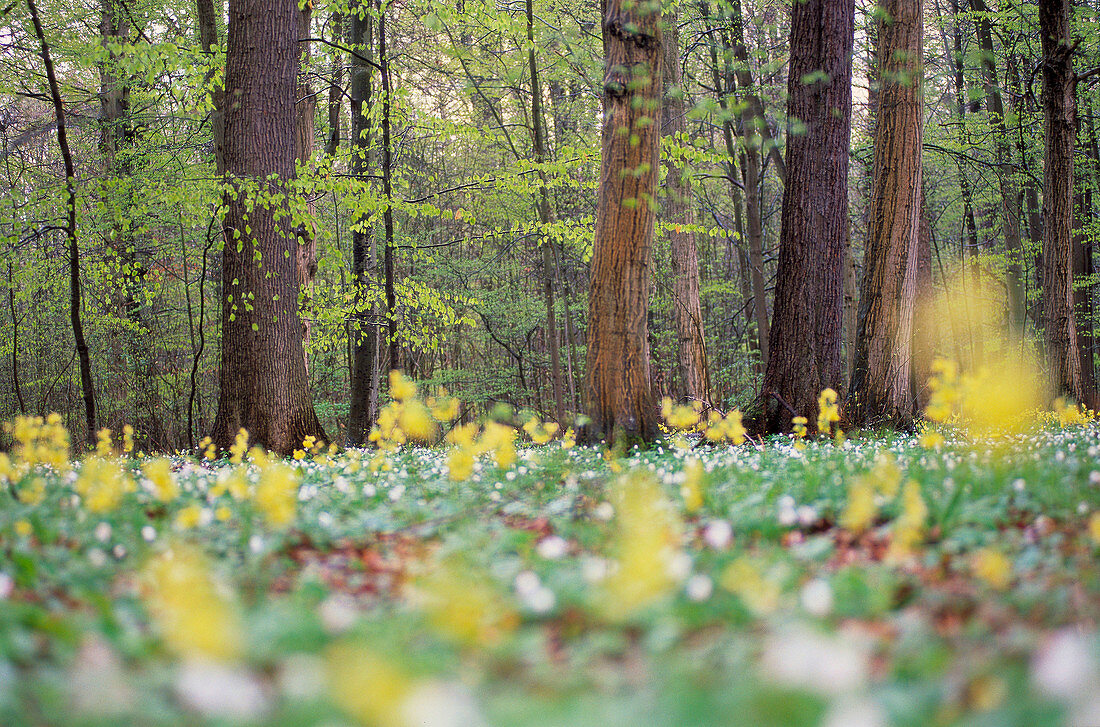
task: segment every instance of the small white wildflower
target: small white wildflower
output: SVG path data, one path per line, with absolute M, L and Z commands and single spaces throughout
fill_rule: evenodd
M 612 504 L 606 501 L 601 503 L 594 509 L 593 513 L 596 519 L 606 522 L 611 520 L 614 516 L 614 508 Z
M 869 677 L 869 652 L 857 639 L 838 635 L 824 635 L 805 626 L 788 626 L 774 632 L 766 640 L 762 660 L 763 671 L 781 684 L 808 689 L 826 695 L 850 692 L 864 685 Z
M 1091 640 L 1075 629 L 1065 628 L 1048 637 L 1033 657 L 1031 665 L 1031 679 L 1040 692 L 1052 697 L 1073 701 L 1094 693 L 1100 688 L 1097 666 L 1093 658 Z
M 332 515 L 326 511 L 321 511 L 317 517 L 317 521 L 320 526 L 324 528 L 330 528 L 334 523 L 334 519 Z
M 500 492 L 493 491 L 495 492 L 490 493 L 490 498 L 489 496 L 490 501 L 494 502 L 498 502 L 502 501 L 502 496 Z
M 687 582 L 685 589 L 687 595 L 690 600 L 697 602 L 701 602 L 706 600 L 713 594 L 713 581 L 707 576 L 703 574 L 694 574 Z
M 1100 486 L 1100 471 L 1096 470 L 1092 470 L 1089 474 L 1089 483 L 1095 486 Z
M 375 497 L 377 490 L 374 484 L 367 483 L 362 488 L 363 495 L 368 498 Z
M 819 617 L 827 616 L 831 612 L 833 605 L 833 594 L 829 583 L 822 579 L 813 579 L 804 585 L 800 593 L 800 602 L 804 610 L 813 615 Z
M 793 506 L 789 508 L 780 507 L 777 518 L 781 526 L 790 527 L 796 524 L 798 518 L 796 509 Z
M 703 531 L 703 539 L 706 544 L 714 550 L 726 550 L 732 541 L 733 529 L 730 523 L 725 520 L 713 520 L 707 524 Z
M 517 594 L 522 598 L 532 593 L 541 587 L 541 582 L 537 574 L 530 570 L 524 570 L 517 574 L 514 580 L 514 587 Z
M 295 653 L 282 660 L 278 673 L 278 684 L 280 693 L 294 699 L 303 700 L 310 700 L 322 696 L 325 690 L 324 669 L 324 664 L 320 658 L 311 654 Z
M 389 494 L 389 499 L 394 502 L 398 501 L 404 494 L 406 489 L 404 485 L 397 485 L 390 489 Z
M 11 595 L 14 589 L 14 579 L 8 574 L 0 571 L 0 600 L 7 600 Z
M 536 546 L 537 553 L 543 558 L 550 560 L 556 560 L 565 556 L 568 550 L 568 542 L 559 536 L 555 535 L 550 535 L 540 540 Z
M 249 550 L 254 554 L 261 554 L 264 550 L 265 544 L 263 538 L 257 534 L 253 534 L 249 540 Z
M 676 551 L 668 561 L 667 570 L 668 575 L 675 580 L 681 581 L 687 578 L 691 572 L 692 566 L 692 560 L 690 555 L 684 551 Z
M 414 687 L 401 705 L 400 724 L 415 725 L 419 727 L 485 727 L 487 722 L 477 702 L 466 686 L 460 682 L 433 680 L 421 683 Z
M 106 543 L 111 538 L 112 528 L 110 524 L 106 522 L 100 522 L 96 527 L 94 531 L 95 538 L 102 543 Z
M 147 525 L 142 528 L 141 533 L 143 539 L 147 542 L 153 542 L 156 538 L 157 534 L 155 528 L 149 525 Z
M 582 562 L 582 576 L 588 584 L 593 585 L 601 582 L 606 579 L 609 574 L 609 564 L 605 559 L 597 557 L 586 557 Z
M 807 505 L 802 505 L 797 509 L 798 523 L 804 527 L 809 527 L 818 521 L 818 512 L 814 507 Z
M 126 556 L 127 552 L 126 548 L 121 544 L 117 544 L 112 548 L 112 553 L 117 560 L 121 560 Z
M 269 700 L 259 679 L 249 672 L 239 668 L 213 662 L 190 660 L 183 665 L 175 684 L 176 692 L 183 704 L 205 716 L 229 718 L 235 721 L 256 720 L 269 709 Z
M 319 607 L 318 612 L 323 628 L 330 634 L 339 634 L 350 628 L 356 621 L 358 614 L 354 601 L 348 596 L 344 594 L 335 594 L 325 599 Z
M 855 699 L 842 699 L 833 704 L 830 708 L 821 724 L 821 727 L 887 727 L 889 722 L 881 707 L 866 698 L 859 698 Z
M 1018 493 L 1023 493 L 1026 489 L 1026 482 L 1023 478 L 1019 478 L 1014 480 L 1012 484 L 1013 489 Z
M 88 551 L 88 561 L 95 567 L 103 567 L 107 561 L 107 556 L 100 548 L 94 548 Z

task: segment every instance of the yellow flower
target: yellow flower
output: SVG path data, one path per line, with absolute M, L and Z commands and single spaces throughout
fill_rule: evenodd
M 878 491 L 887 497 L 892 498 L 897 494 L 902 475 L 895 458 L 886 452 L 879 452 L 875 460 L 874 465 L 869 475 Z
M 724 589 L 737 596 L 755 615 L 762 616 L 774 612 L 778 606 L 781 594 L 781 587 L 777 582 L 765 576 L 747 556 L 742 556 L 727 566 L 723 571 L 718 582 Z
M 840 525 L 855 534 L 861 533 L 868 529 L 873 522 L 877 511 L 874 499 L 874 488 L 870 479 L 864 475 L 854 479 L 849 486 L 846 506 L 840 518 Z
M 202 517 L 202 507 L 196 503 L 188 506 L 180 510 L 177 514 L 174 523 L 176 528 L 182 530 L 189 530 L 195 528 L 200 524 Z
M 671 504 L 665 499 L 653 478 L 646 474 L 639 473 L 619 478 L 613 485 L 610 498 L 616 514 L 617 529 L 613 537 L 612 554 L 618 567 L 603 583 L 598 603 L 609 618 L 622 619 L 653 603 L 673 590 L 677 582 L 675 564 L 681 541 L 681 524 Z
M 97 431 L 97 438 L 96 453 L 98 457 L 105 458 L 110 457 L 113 453 L 113 444 L 111 436 L 112 431 L 108 428 L 103 428 Z
M 232 518 L 232 512 L 230 508 L 223 505 L 215 509 L 214 516 L 218 521 L 226 521 Z
M 427 614 L 432 624 L 440 633 L 458 642 L 469 644 L 494 644 L 518 625 L 518 616 L 505 605 L 501 594 L 493 587 L 490 579 L 470 564 L 456 558 L 449 558 L 433 564 L 428 572 L 415 581 L 411 600 Z
M 826 388 L 820 392 L 818 399 L 818 413 L 817 426 L 820 433 L 827 434 L 831 431 L 832 423 L 840 421 L 839 408 L 837 405 L 838 394 L 833 388 Z
M 412 380 L 404 376 L 402 372 L 397 369 L 390 371 L 389 377 L 390 391 L 392 398 L 398 401 L 405 401 L 414 397 L 417 395 L 417 386 Z
M 1089 532 L 1094 542 L 1098 545 L 1100 545 L 1100 512 L 1094 512 L 1091 516 L 1088 522 L 1088 526 Z
M 913 550 L 922 541 L 925 521 L 928 511 L 927 507 L 922 498 L 919 484 L 914 480 L 909 480 L 903 489 L 902 496 L 902 512 L 895 522 L 889 551 L 887 558 L 893 560 L 899 560 L 908 556 Z
M 1012 564 L 1007 557 L 1000 552 L 989 548 L 983 548 L 974 554 L 971 561 L 971 567 L 974 575 L 995 589 L 1002 590 L 1009 585 L 1011 578 Z
M 685 479 L 681 489 L 681 495 L 684 501 L 686 511 L 691 514 L 703 506 L 703 497 L 701 484 L 704 472 L 704 468 L 701 462 L 695 458 L 690 458 L 685 462 L 684 469 Z
M 133 438 L 134 430 L 132 426 L 126 423 L 123 428 L 123 452 L 128 454 L 132 452 L 134 448 L 134 443 Z
M 438 427 L 436 421 L 432 418 L 431 413 L 426 405 L 418 399 L 410 398 L 402 402 L 401 410 L 398 419 L 398 425 L 408 438 L 420 442 L 430 442 L 438 435 Z
M 234 444 L 230 448 L 230 462 L 233 464 L 240 464 L 244 456 L 248 449 L 248 441 L 249 435 L 246 429 L 242 427 L 239 430 L 235 438 Z
M 151 559 L 143 569 L 142 580 L 145 599 L 163 638 L 170 648 L 181 655 L 226 661 L 238 657 L 242 650 L 241 635 L 243 631 L 236 608 L 223 594 L 225 590 L 211 577 L 209 565 L 198 551 L 184 546 L 176 546 Z
M 95 513 L 104 513 L 115 509 L 125 493 L 133 489 L 133 484 L 127 475 L 115 461 L 94 457 L 90 457 L 84 461 L 79 475 L 74 486 L 89 511 Z
M 465 447 L 457 447 L 451 451 L 448 457 L 448 475 L 452 481 L 463 481 L 468 479 L 473 474 L 474 462 L 474 457 Z
M 802 438 L 806 437 L 808 432 L 807 427 L 808 421 L 806 417 L 802 416 L 797 416 L 792 419 L 792 433 L 798 438 Z
M 485 424 L 477 446 L 481 452 L 493 452 L 496 463 L 500 468 L 505 469 L 509 467 L 515 462 L 516 456 L 514 441 L 516 433 L 512 427 L 496 422 L 490 421 Z
M 404 670 L 361 645 L 345 642 L 333 645 L 325 651 L 327 683 L 334 700 L 339 707 L 363 724 L 381 727 L 410 727 L 403 715 L 403 706 L 413 691 L 415 685 L 411 677 Z
M 152 485 L 153 493 L 157 499 L 163 502 L 174 500 L 178 495 L 179 489 L 172 475 L 172 464 L 168 459 L 151 459 L 142 464 L 142 472 Z
M 568 428 L 560 441 L 561 449 L 572 449 L 576 444 L 576 439 L 574 429 L 572 427 Z
M 670 397 L 663 397 L 661 404 L 661 415 L 670 427 L 677 429 L 692 429 L 699 421 L 702 402 L 695 402 L 690 406 L 675 404 Z
M 269 523 L 277 528 L 291 524 L 296 514 L 298 491 L 298 473 L 294 468 L 266 459 L 260 469 L 258 483 L 255 490 L 254 501 Z
M 35 477 L 19 489 L 18 494 L 20 502 L 31 505 L 39 505 L 45 500 L 46 494 L 46 480 L 42 477 Z
M 920 446 L 926 449 L 938 449 L 946 442 L 941 433 L 926 424 L 922 429 L 919 441 Z
M 545 444 L 550 441 L 559 429 L 559 425 L 555 422 L 541 423 L 536 418 L 532 418 L 525 423 L 522 428 L 528 435 L 535 444 Z
M 305 450 L 299 449 L 295 449 L 293 452 L 293 460 L 301 460 L 305 458 L 306 454 Z
M 450 422 L 454 420 L 458 417 L 460 408 L 459 401 L 455 398 L 447 396 L 445 390 L 441 389 L 438 398 L 434 397 L 430 397 L 427 402 L 433 416 L 438 420 L 442 422 Z
M 29 538 L 33 532 L 33 528 L 29 522 L 21 519 L 16 521 L 13 526 L 16 535 L 21 538 Z

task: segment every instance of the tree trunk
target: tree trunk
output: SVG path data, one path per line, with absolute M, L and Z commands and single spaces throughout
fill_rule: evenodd
M 1039 0 L 1039 11 L 1043 64 L 1043 103 L 1045 119 L 1045 163 L 1044 168 L 1042 280 L 1044 337 L 1050 380 L 1054 393 L 1083 403 L 1085 394 L 1082 381 L 1081 363 L 1073 305 L 1072 225 L 1073 217 L 1073 161 L 1076 127 L 1076 81 L 1072 65 L 1073 44 L 1070 35 L 1069 0 Z
M 677 337 L 677 357 L 680 386 L 677 398 L 689 398 L 709 402 L 711 393 L 700 297 L 698 255 L 693 227 L 695 222 L 691 186 L 680 165 L 671 159 L 666 160 L 665 195 L 662 210 L 671 249 L 674 320 Z M 684 133 L 686 110 L 681 86 L 680 53 L 677 14 L 665 15 L 663 93 L 661 134 L 679 144 L 678 137 Z
M 295 102 L 298 76 L 300 12 L 296 0 L 233 0 L 229 7 L 226 82 L 225 151 L 227 182 L 223 279 L 220 393 L 212 436 L 218 447 L 229 448 L 241 427 L 248 430 L 252 442 L 287 455 L 309 435 L 326 438 L 313 409 L 303 355 L 294 236 L 282 205 L 276 202 L 252 205 L 249 201 L 286 194 L 285 184 L 294 174 L 296 117 Z
M 213 110 L 210 114 L 216 172 L 219 178 L 223 176 L 225 169 L 225 92 L 224 87 L 211 89 Z M 217 13 L 213 0 L 196 0 L 200 45 L 205 53 L 212 54 L 218 43 Z M 205 83 L 209 86 L 215 74 L 212 70 L 206 74 Z
M 956 107 L 958 117 L 959 139 L 964 150 L 970 149 L 971 143 L 966 125 L 966 115 L 968 103 L 964 67 L 964 55 L 962 43 L 962 27 L 958 0 L 950 0 L 950 7 L 952 16 L 950 62 L 953 72 Z M 960 193 L 963 204 L 963 225 L 960 231 L 960 249 L 964 257 L 966 249 L 976 253 L 978 246 L 978 240 L 973 205 L 973 196 L 967 171 L 958 163 Z M 940 5 L 937 0 L 937 12 Z
M 922 172 L 922 2 L 909 0 L 883 0 L 880 5 L 889 20 L 879 21 L 879 57 L 881 85 L 874 136 L 874 174 L 864 271 L 860 292 L 857 345 L 849 396 L 848 415 L 854 423 L 908 425 L 914 417 L 910 354 L 916 282 Z
M 383 223 L 385 236 L 384 259 L 384 282 L 387 313 L 388 367 L 391 371 L 400 369 L 399 353 L 400 347 L 397 335 L 397 320 L 395 282 L 395 260 L 393 214 L 391 124 L 392 93 L 391 71 L 386 44 L 386 14 L 390 0 L 378 0 L 378 53 L 380 64 L 379 68 L 382 84 L 382 175 L 384 204 Z
M 341 53 L 334 53 L 331 69 L 332 81 L 329 91 L 328 102 L 328 134 L 325 147 L 325 153 L 330 157 L 334 157 L 339 149 L 341 134 L 341 110 L 343 90 L 343 76 L 344 66 Z M 340 12 L 332 11 L 329 18 L 329 27 L 332 38 L 338 43 L 342 41 L 347 16 Z
M 1075 234 L 1073 239 L 1074 279 L 1079 282 L 1074 288 L 1074 313 L 1077 327 L 1078 345 L 1081 363 L 1083 395 L 1082 402 L 1095 409 L 1097 405 L 1097 386 L 1094 356 L 1094 332 L 1095 318 L 1092 289 L 1092 277 L 1095 273 L 1093 262 L 1093 245 L 1085 229 L 1092 209 L 1092 191 L 1087 189 L 1076 196 Z
M 534 163 L 538 169 L 539 191 L 536 205 L 539 221 L 545 233 L 551 222 L 550 201 L 545 172 L 542 166 L 546 161 L 545 138 L 546 134 L 542 105 L 542 97 L 535 49 L 533 0 L 526 0 L 526 25 L 530 79 L 532 136 Z M 548 237 L 540 240 L 543 260 L 543 288 L 546 317 L 546 342 L 550 355 L 550 365 L 556 417 L 557 422 L 564 423 L 564 400 L 554 295 L 554 264 L 552 246 L 553 242 Z
M 377 416 L 379 385 L 379 334 L 374 306 L 369 292 L 376 270 L 376 257 L 373 231 L 366 216 L 355 212 L 352 219 L 352 276 L 355 287 L 355 310 L 349 332 L 352 344 L 352 354 L 348 443 L 354 445 L 365 445 L 372 424 Z M 372 69 L 369 63 L 374 45 L 371 13 L 357 12 L 359 6 L 353 6 L 349 16 L 349 45 L 355 53 L 350 60 L 351 170 L 353 176 L 365 188 L 368 182 L 372 128 L 368 116 L 372 93 Z
M 816 419 L 818 395 L 823 388 L 842 388 L 843 265 L 848 222 L 848 175 L 852 101 L 851 88 L 855 0 L 811 0 L 793 5 L 791 15 L 791 56 L 788 80 L 789 116 L 805 125 L 805 134 L 787 136 L 787 182 L 784 193 L 777 284 L 771 333 L 771 345 L 761 392 L 759 429 L 770 432 L 789 431 L 793 415 Z
M 85 440 L 92 446 L 96 441 L 96 406 L 90 359 L 90 352 L 85 338 L 81 316 L 81 303 L 82 293 L 79 272 L 80 255 L 77 234 L 76 175 L 72 154 L 68 142 L 66 117 L 49 45 L 45 37 L 34 0 L 26 0 L 39 44 L 54 110 L 58 144 L 63 158 L 66 182 L 66 210 L 67 216 L 65 229 L 68 243 L 70 296 L 70 322 L 78 357 L 86 425 Z
M 1022 249 L 1021 243 L 1019 194 L 1015 180 L 1010 148 L 1005 126 L 1003 102 L 999 86 L 988 11 L 984 0 L 969 0 L 975 20 L 979 45 L 982 51 L 982 72 L 987 108 L 995 144 L 998 182 L 1002 200 L 1002 230 L 1008 263 L 1006 282 L 1008 292 L 1010 319 L 1014 325 L 1021 329 L 1024 324 L 1025 302 L 1025 292 L 1020 264 Z
M 303 353 L 308 374 L 309 358 L 308 347 L 311 339 L 313 286 L 317 268 L 316 238 L 311 220 L 298 225 L 294 231 L 297 240 L 296 265 L 300 295 L 300 316 L 302 324 Z M 295 155 L 297 164 L 306 164 L 311 157 L 314 149 L 314 130 L 317 101 L 308 81 L 307 71 L 311 54 L 309 42 L 301 42 L 296 106 Z M 311 5 L 307 5 L 300 12 L 299 38 L 310 38 Z M 308 214 L 311 219 L 314 213 L 313 204 L 308 202 Z
M 605 0 L 602 28 L 606 59 L 603 83 L 604 107 L 600 184 L 590 284 L 586 387 L 586 402 L 590 420 L 582 436 L 591 441 L 605 438 L 618 445 L 657 437 L 657 414 L 650 372 L 647 315 L 659 161 L 660 115 L 662 72 L 661 10 L 652 3 L 628 3 L 623 0 Z

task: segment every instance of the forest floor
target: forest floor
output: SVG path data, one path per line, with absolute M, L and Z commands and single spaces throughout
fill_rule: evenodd
M 404 447 L 378 458 L 372 450 L 309 454 L 288 463 L 106 457 L 53 468 L 10 465 L 0 511 L 0 723 L 7 725 L 378 725 L 382 727 L 508 725 L 717 725 L 865 727 L 893 725 L 1100 726 L 1100 428 L 1095 424 L 1030 433 L 1000 444 L 975 446 L 953 439 L 930 451 L 908 436 L 878 435 L 826 443 L 781 440 L 737 446 L 663 446 L 617 459 L 596 449 L 552 443 L 519 447 L 504 468 L 482 454 L 465 480 L 452 481 L 448 449 Z

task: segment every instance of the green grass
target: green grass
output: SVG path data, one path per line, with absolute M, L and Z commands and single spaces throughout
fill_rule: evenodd
M 599 450 L 555 445 L 525 448 L 506 472 L 484 457 L 469 482 L 450 482 L 443 449 L 405 449 L 388 457 L 388 469 L 372 474 L 369 453 L 295 462 L 301 478 L 297 515 L 289 527 L 270 527 L 255 501 L 209 494 L 230 465 L 177 458 L 178 499 L 162 504 L 143 488 L 136 460 L 127 463 L 140 485 L 109 512 L 92 514 L 74 493 L 73 476 L 46 473 L 46 499 L 33 506 L 12 496 L 28 487 L 29 476 L 0 495 L 0 725 L 357 725 L 715 725 L 1100 725 L 1099 570 L 1088 518 L 1100 509 L 1100 433 L 1095 426 L 1036 434 L 995 448 L 950 444 L 941 452 L 924 451 L 909 436 L 885 435 L 797 449 L 788 441 L 681 451 L 666 445 L 610 463 Z M 240 649 L 228 660 L 203 659 L 165 637 L 165 621 L 151 617 L 150 557 L 190 543 L 203 554 L 217 595 L 239 619 Z M 674 574 L 634 609 L 609 609 L 607 577 L 624 542 L 613 489 L 634 489 L 649 476 L 679 525 Z M 884 560 L 900 501 L 880 495 L 874 527 L 858 536 L 838 527 L 853 479 L 871 470 L 880 451 L 895 457 L 904 481 L 918 481 L 928 514 L 924 543 L 910 559 Z M 974 573 L 975 553 L 1003 553 L 1011 567 L 1009 585 L 1001 590 Z M 688 513 L 681 492 L 686 457 L 701 460 L 703 507 Z M 206 512 L 196 528 L 178 528 L 176 514 L 197 502 Z

